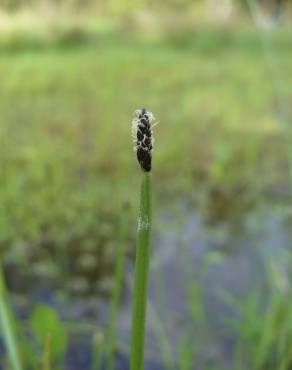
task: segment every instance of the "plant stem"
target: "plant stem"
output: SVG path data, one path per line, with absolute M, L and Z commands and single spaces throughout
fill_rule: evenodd
M 101 332 L 96 332 L 93 337 L 92 341 L 93 355 L 91 370 L 100 370 L 102 366 L 102 365 L 104 346 L 103 336 L 102 336 Z
M 47 335 L 45 339 L 44 351 L 43 356 L 43 370 L 51 370 L 51 336 L 49 335 Z
M 115 352 L 117 341 L 117 320 L 119 305 L 120 305 L 123 282 L 125 261 L 126 243 L 128 232 L 128 221 L 129 219 L 124 209 L 126 207 L 121 207 L 121 214 L 125 213 L 125 217 L 122 220 L 121 228 L 119 238 L 118 237 L 117 257 L 114 276 L 115 285 L 114 285 L 111 303 L 110 310 L 110 320 L 108 334 L 108 370 L 115 370 Z
M 135 267 L 134 280 L 133 305 L 132 314 L 131 356 L 130 365 L 130 370 L 143 370 L 144 364 L 144 349 L 145 327 L 147 301 L 148 279 L 150 247 L 151 227 L 151 173 L 143 173 L 140 197 L 140 211 L 138 225 L 138 239 L 137 243 Z
M 13 370 L 22 370 L 20 358 L 16 341 L 16 335 L 15 337 L 13 318 L 12 313 L 8 303 L 8 295 L 2 266 L 0 260 L 0 322 L 3 334 L 5 344 L 9 358 Z

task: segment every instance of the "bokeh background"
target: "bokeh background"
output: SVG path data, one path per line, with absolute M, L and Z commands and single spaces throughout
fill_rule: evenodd
M 130 130 L 134 110 L 143 106 L 153 112 L 159 123 L 155 128 L 155 150 L 153 156 L 154 223 L 148 313 L 145 370 L 292 370 L 291 223 L 292 219 L 291 196 L 292 166 L 291 131 L 292 109 L 292 3 L 287 0 L 139 0 L 0 0 L 0 250 L 12 306 L 17 318 L 21 351 L 27 369 L 41 368 L 46 348 L 50 348 L 52 369 L 81 370 L 127 370 L 129 366 L 130 311 L 140 179 L 140 170 L 132 149 Z M 1 339 L 0 344 L 0 369 L 7 370 L 10 366 Z

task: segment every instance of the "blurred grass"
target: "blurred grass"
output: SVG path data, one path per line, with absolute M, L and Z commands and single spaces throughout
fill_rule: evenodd
M 33 32 L 0 33 L 0 173 L 1 177 L 0 198 L 0 247 L 3 254 L 10 287 L 16 290 L 35 289 L 41 274 L 68 284 L 69 291 L 108 294 L 114 282 L 112 278 L 117 254 L 115 249 L 127 227 L 128 240 L 134 231 L 130 226 L 137 212 L 135 208 L 139 186 L 138 168 L 132 150 L 130 131 L 131 114 L 137 108 L 145 106 L 155 113 L 160 123 L 155 130 L 156 142 L 154 156 L 155 201 L 158 209 L 164 201 L 170 203 L 204 194 L 208 202 L 205 210 L 211 219 L 217 221 L 229 216 L 233 220 L 246 207 L 250 207 L 254 198 L 261 198 L 267 193 L 271 203 L 273 194 L 288 194 L 288 160 L 284 143 L 289 131 L 282 131 L 274 84 L 262 52 L 257 32 L 246 26 L 230 27 L 168 28 L 157 39 L 145 38 L 129 29 L 119 33 L 99 31 L 75 27 L 59 27 L 51 33 Z M 268 352 L 275 344 L 275 335 L 270 335 L 270 330 L 278 331 L 277 324 L 284 333 L 278 346 L 279 353 L 285 352 L 289 337 L 285 329 L 291 320 L 286 296 L 284 292 L 277 301 L 269 303 L 264 317 L 252 299 L 242 306 L 242 326 L 236 327 L 242 342 L 238 343 L 238 356 L 258 360 L 258 368 L 274 361 Z M 285 83 L 281 103 L 285 108 L 288 119 L 292 118 L 292 111 L 290 107 L 292 79 L 291 31 L 287 29 L 269 30 L 269 40 Z M 194 322 L 204 323 L 199 287 L 189 277 L 188 304 Z M 201 348 L 187 347 L 190 335 L 182 332 L 178 349 L 180 367 L 187 370 Z M 172 362 L 166 335 L 162 324 L 157 330 L 165 363 L 171 368 Z M 98 333 L 94 341 L 96 367 L 102 359 L 102 339 Z M 113 301 L 112 326 L 115 320 L 120 285 L 116 285 L 116 297 Z M 157 293 L 161 299 L 161 311 L 165 314 L 162 290 L 157 277 Z M 129 219 L 120 220 L 121 204 L 126 204 Z M 283 368 L 290 362 L 290 354 L 282 356 Z M 115 336 L 113 325 L 110 340 L 114 348 Z M 200 338 L 201 346 L 206 342 Z
M 273 84 L 261 52 L 256 31 L 246 27 L 230 28 L 203 27 L 191 31 L 179 30 L 167 33 L 157 40 L 143 39 L 137 35 L 89 32 L 76 29 L 58 32 L 50 40 L 37 33 L 0 36 L 0 103 L 1 119 L 0 130 L 1 152 L 0 161 L 2 182 L 0 197 L 3 211 L 0 215 L 0 241 L 8 261 L 11 256 L 23 265 L 31 263 L 26 249 L 52 242 L 59 248 L 65 244 L 74 250 L 76 243 L 91 250 L 93 244 L 109 250 L 113 229 L 118 217 L 118 204 L 124 201 L 131 202 L 130 214 L 136 214 L 133 204 L 138 195 L 132 189 L 138 189 L 137 168 L 133 155 L 130 134 L 130 119 L 134 109 L 144 106 L 154 111 L 161 124 L 157 127 L 154 166 L 156 194 L 189 197 L 202 188 L 217 199 L 219 192 L 222 196 L 233 199 L 233 194 L 252 194 L 264 188 L 285 187 L 287 162 L 279 121 Z M 292 57 L 290 49 L 291 32 L 284 29 L 272 33 L 271 38 L 287 88 L 287 108 L 291 97 L 291 77 Z M 52 256 L 45 248 L 37 254 Z

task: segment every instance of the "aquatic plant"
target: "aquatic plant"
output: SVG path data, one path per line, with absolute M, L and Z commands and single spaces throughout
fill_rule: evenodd
M 126 217 L 120 219 L 120 228 L 118 240 L 116 262 L 114 274 L 114 286 L 113 288 L 110 306 L 110 318 L 108 331 L 107 335 L 108 359 L 108 370 L 115 370 L 115 353 L 117 342 L 117 324 L 118 312 L 122 294 L 123 282 L 124 275 L 125 271 L 126 253 L 127 240 L 128 236 L 128 231 L 129 217 Z M 124 203 L 120 208 L 122 212 L 127 214 L 128 205 Z
M 151 183 L 152 153 L 154 140 L 152 130 L 154 117 L 151 112 L 144 109 L 140 109 L 135 111 L 135 117 L 132 123 L 132 133 L 138 161 L 142 170 L 142 176 L 140 196 L 140 207 L 138 223 L 138 229 L 134 279 L 132 318 L 131 348 L 130 367 L 131 370 L 142 370 L 144 365 L 144 345 L 148 284 L 148 277 L 150 253 L 151 223 L 152 214 Z
M 10 363 L 13 370 L 22 370 L 22 366 L 21 364 L 19 352 L 17 344 L 12 311 L 9 305 L 7 289 L 4 274 L 1 263 L 0 264 L 0 324 L 3 335 L 4 342 L 6 347 Z

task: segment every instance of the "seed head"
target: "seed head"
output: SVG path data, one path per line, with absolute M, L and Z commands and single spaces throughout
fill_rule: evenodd
M 145 172 L 151 172 L 152 153 L 154 141 L 152 127 L 155 126 L 151 123 L 154 121 L 154 117 L 152 113 L 148 111 L 144 108 L 135 111 L 135 116 L 132 122 L 132 132 L 133 140 L 135 144 L 134 149 L 136 152 L 138 161 L 141 167 Z

